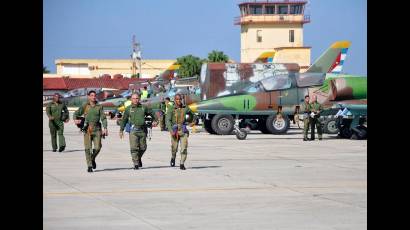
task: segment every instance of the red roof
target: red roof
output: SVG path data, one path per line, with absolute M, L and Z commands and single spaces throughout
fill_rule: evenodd
M 63 78 L 43 78 L 43 89 L 50 89 L 48 90 L 55 89 L 67 89 L 67 87 Z
M 92 79 L 70 78 L 64 78 L 58 77 L 60 78 L 43 78 L 43 90 L 70 90 L 78 88 L 112 88 L 121 90 L 125 90 L 129 88 L 129 84 L 134 84 L 142 81 L 146 81 L 146 79 L 133 79 L 129 78 L 115 79 L 104 79 L 98 78 Z

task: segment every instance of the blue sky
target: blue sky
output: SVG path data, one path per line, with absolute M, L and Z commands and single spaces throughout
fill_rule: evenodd
M 172 59 L 189 54 L 205 58 L 210 51 L 215 50 L 222 51 L 235 61 L 240 61 L 240 27 L 233 24 L 234 17 L 239 16 L 238 0 L 110 0 L 43 0 L 43 63 L 54 74 L 56 70 L 54 60 L 60 58 L 126 59 L 130 57 L 131 51 L 132 35 L 136 34 L 136 38 L 142 45 L 142 57 L 146 59 Z M 338 40 L 350 40 L 352 44 L 345 62 L 344 72 L 352 74 L 367 75 L 367 0 L 310 0 L 307 10 L 312 22 L 304 25 L 304 46 L 312 46 L 311 55 L 311 63 L 332 43 Z

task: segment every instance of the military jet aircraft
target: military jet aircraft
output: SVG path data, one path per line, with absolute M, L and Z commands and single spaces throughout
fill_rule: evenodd
M 256 64 L 237 64 L 236 70 L 236 81 L 232 80 L 235 76 L 229 76 L 229 66 L 218 65 L 207 67 L 217 74 L 205 70 L 201 76 L 201 80 L 205 85 L 207 80 L 213 83 L 222 79 L 222 83 L 213 85 L 216 87 L 206 87 L 201 93 L 202 99 L 209 99 L 189 105 L 192 110 L 201 114 L 204 119 L 205 129 L 210 133 L 225 135 L 232 132 L 234 125 L 234 118 L 242 120 L 249 119 L 256 121 L 259 130 L 265 133 L 279 134 L 287 131 L 290 125 L 290 119 L 301 106 L 305 95 L 316 94 L 319 102 L 328 108 L 337 102 L 367 104 L 367 78 L 343 75 L 329 75 L 326 79 L 326 75 L 339 65 L 340 57 L 351 44 L 346 41 L 335 42 L 305 73 L 298 73 L 291 64 Z M 284 119 L 278 119 L 277 115 L 279 111 L 284 115 Z

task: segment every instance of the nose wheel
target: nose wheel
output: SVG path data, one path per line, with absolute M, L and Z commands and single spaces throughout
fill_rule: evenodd
M 246 130 L 248 129 L 243 128 L 239 128 L 239 123 L 240 123 L 239 119 L 235 119 L 234 130 L 235 134 L 237 139 L 242 140 L 246 139 L 248 131 Z

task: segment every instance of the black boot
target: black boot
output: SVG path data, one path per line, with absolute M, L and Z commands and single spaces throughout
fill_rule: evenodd
M 87 172 L 93 172 L 93 171 L 92 167 L 88 167 Z
M 185 164 L 181 164 L 180 167 L 181 170 L 186 170 L 185 166 L 183 165 Z
M 95 160 L 96 159 L 92 160 L 92 168 L 95 169 L 96 169 L 96 164 Z
M 61 152 L 65 150 L 65 146 L 61 146 L 59 149 L 59 152 Z
M 139 166 L 138 165 L 134 165 L 134 170 L 138 170 L 139 168 Z
M 58 150 L 54 149 L 51 151 L 55 152 Z
M 173 167 L 175 166 L 175 159 L 171 158 L 170 164 L 172 168 Z
M 138 166 L 141 167 L 142 167 L 142 161 L 140 157 L 138 161 Z

